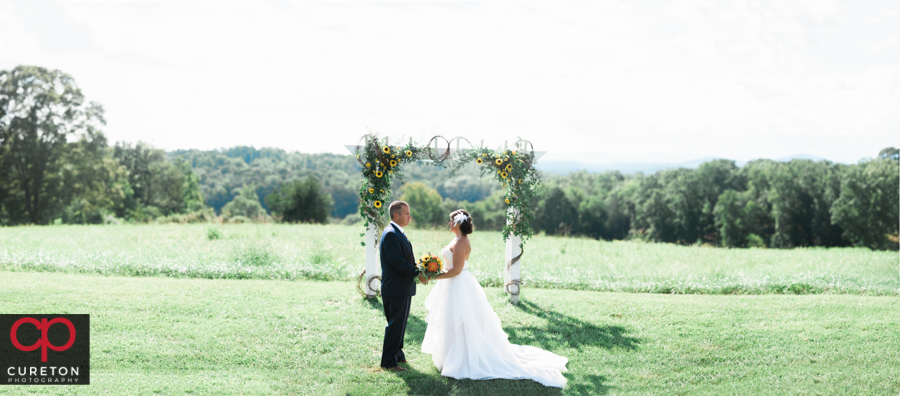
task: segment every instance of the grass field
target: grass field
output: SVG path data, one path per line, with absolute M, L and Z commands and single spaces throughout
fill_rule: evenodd
M 370 395 L 423 394 L 443 395 L 618 394 L 711 394 L 898 395 L 900 384 L 900 299 L 888 296 L 822 295 L 756 295 L 746 296 L 641 294 L 539 289 L 529 290 L 519 307 L 509 305 L 499 288 L 486 288 L 486 293 L 512 342 L 537 346 L 569 358 L 566 388 L 561 391 L 526 380 L 459 381 L 443 378 L 419 348 L 425 330 L 423 301 L 432 286 L 421 287 L 413 302 L 405 347 L 411 371 L 400 375 L 378 370 L 384 320 L 380 302 L 360 298 L 349 282 L 179 279 L 0 271 L 0 313 L 91 313 L 91 386 L 0 386 L 0 394 L 164 394 L 227 394 Z
M 16 227 L 0 228 L 0 269 L 8 271 L 37 271 L 139 276 L 165 276 L 219 279 L 351 280 L 362 271 L 364 259 L 359 226 L 248 224 L 219 226 L 199 225 L 151 225 Z M 662 293 L 717 294 L 798 294 L 831 293 L 876 295 L 900 295 L 899 254 L 895 252 L 881 252 L 852 248 L 829 249 L 819 248 L 783 250 L 771 249 L 718 249 L 632 242 L 608 242 L 589 239 L 538 236 L 526 243 L 522 274 L 526 288 L 535 288 Z M 504 244 L 498 232 L 477 232 L 472 235 L 473 253 L 470 258 L 470 269 L 484 286 L 500 286 L 502 278 Z M 409 235 L 417 254 L 439 251 L 452 237 L 449 232 L 411 229 Z M 210 233 L 219 234 L 219 239 L 210 239 Z

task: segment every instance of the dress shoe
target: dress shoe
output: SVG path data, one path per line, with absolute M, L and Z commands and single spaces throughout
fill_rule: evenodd
M 407 360 L 403 359 L 405 360 L 398 360 L 398 363 L 407 363 Z
M 398 366 L 394 366 L 394 367 L 383 368 L 386 370 L 395 372 L 399 373 L 408 371 L 408 370 L 402 367 Z

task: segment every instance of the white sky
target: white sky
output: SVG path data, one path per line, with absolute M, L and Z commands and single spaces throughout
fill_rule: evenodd
M 521 136 L 533 142 L 536 149 L 549 151 L 544 160 L 576 160 L 587 163 L 684 161 L 709 156 L 744 160 L 808 154 L 850 164 L 887 146 L 900 146 L 900 1 L 635 1 L 347 2 L 294 2 L 16 1 L 0 0 L 0 70 L 27 63 L 61 70 L 73 76 L 88 98 L 105 105 L 108 123 L 104 130 L 111 141 L 145 141 L 167 150 L 192 148 L 207 149 L 245 145 L 311 152 L 341 152 L 368 131 L 422 141 L 434 134 L 463 137 L 495 147 Z

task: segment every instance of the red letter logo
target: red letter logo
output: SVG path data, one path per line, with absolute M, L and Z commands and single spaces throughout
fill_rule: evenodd
M 11 340 L 14 346 L 18 349 L 25 352 L 32 351 L 38 348 L 42 348 L 42 362 L 47 362 L 47 348 L 56 351 L 63 351 L 69 349 L 73 344 L 75 340 L 76 334 L 74 326 L 71 321 L 63 318 L 56 318 L 48 322 L 46 318 L 42 318 L 41 323 L 33 318 L 27 317 L 18 320 L 13 324 L 10 334 Z M 20 325 L 31 322 L 37 329 L 41 331 L 41 338 L 33 345 L 25 347 L 17 339 L 17 331 Z M 50 326 L 56 323 L 60 323 L 67 326 L 70 333 L 70 337 L 67 343 L 60 347 L 51 344 L 47 338 L 47 332 Z

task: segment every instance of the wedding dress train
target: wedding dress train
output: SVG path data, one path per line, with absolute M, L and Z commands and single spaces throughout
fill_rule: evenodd
M 443 376 L 459 379 L 530 379 L 547 386 L 563 388 L 567 381 L 560 371 L 566 371 L 567 359 L 536 347 L 511 344 L 506 333 L 502 329 L 500 320 L 489 304 L 482 288 L 475 277 L 468 270 L 468 260 L 463 270 L 457 277 L 439 280 L 425 301 L 428 312 L 426 317 L 427 327 L 422 346 L 422 353 L 432 354 L 432 360 Z M 452 265 L 452 252 L 445 246 L 441 252 L 448 270 Z

